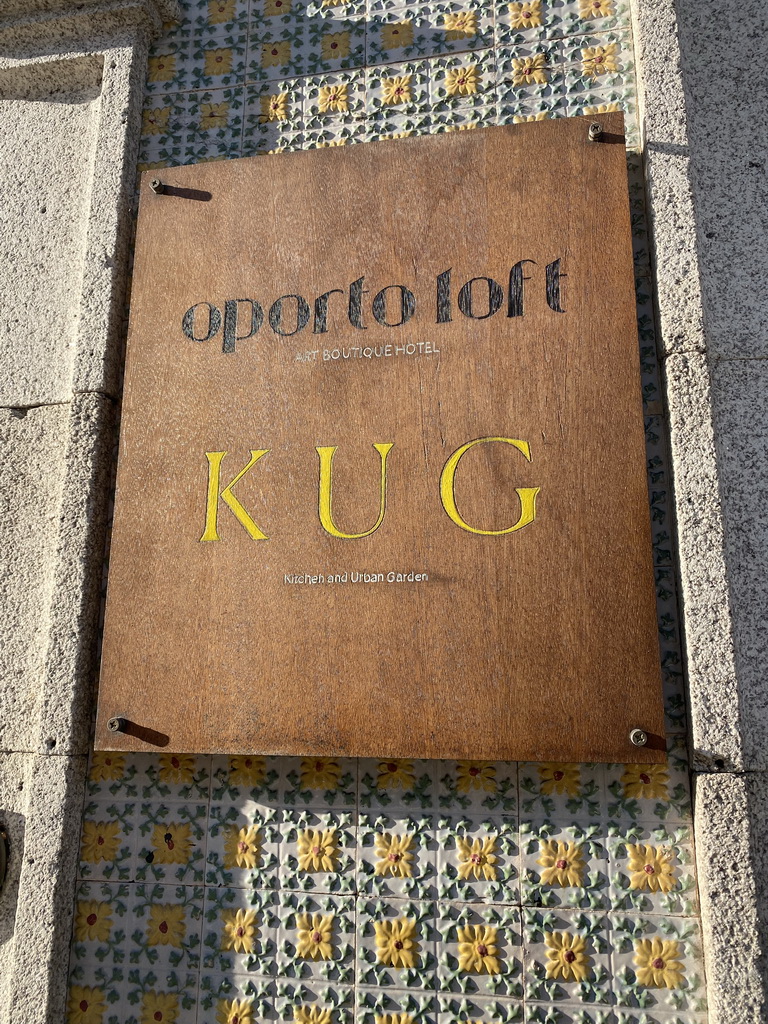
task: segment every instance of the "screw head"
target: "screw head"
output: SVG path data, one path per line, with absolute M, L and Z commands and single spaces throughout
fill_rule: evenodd
M 594 141 L 600 138 L 603 133 L 603 129 L 601 124 L 597 122 L 592 122 L 589 127 L 588 132 L 588 137 L 590 141 Z
M 646 732 L 639 728 L 634 728 L 630 730 L 629 737 L 631 743 L 636 746 L 645 746 L 648 741 L 648 736 Z
M 115 733 L 124 731 L 126 722 L 124 718 L 118 717 L 113 717 L 107 721 L 107 727 L 109 731 Z
M 158 178 L 154 178 L 149 181 L 149 186 L 152 191 L 157 194 L 161 193 L 163 189 L 162 181 Z

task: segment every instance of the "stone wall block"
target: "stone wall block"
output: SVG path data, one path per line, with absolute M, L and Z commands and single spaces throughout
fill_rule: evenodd
M 114 435 L 114 410 L 112 401 L 99 395 L 77 395 L 71 408 L 68 440 L 65 457 L 66 469 L 58 520 L 57 545 L 50 569 L 53 581 L 46 652 L 38 706 L 36 748 L 42 753 L 67 754 L 88 752 L 95 681 L 94 674 L 106 524 L 108 486 Z
M 710 1007 L 710 1024 L 762 1024 L 768 1017 L 768 995 L 766 988 L 768 973 L 768 936 L 766 926 L 768 919 L 768 776 L 764 773 L 741 775 L 700 775 L 696 778 L 695 803 L 695 825 L 699 882 L 702 898 L 702 914 Z
M 114 426 L 114 400 L 119 384 L 130 216 L 148 40 L 161 24 L 178 16 L 177 0 L 4 0 L 0 14 L 0 113 L 2 120 L 0 247 L 3 287 L 0 297 L 0 481 L 0 551 L 6 567 L 0 570 L 5 636 L 0 644 L 0 819 L 11 836 L 10 877 L 0 896 L 0 1020 L 39 1024 L 58 1024 L 66 1018 L 68 959 L 94 679 L 94 662 Z
M 691 717 L 691 741 L 694 767 L 743 768 L 744 758 L 734 644 L 733 611 L 729 597 L 730 587 L 724 547 L 724 526 L 717 454 L 712 416 L 712 385 L 707 357 L 697 352 L 668 357 L 665 369 L 679 552 L 682 606 L 687 654 Z
M 36 747 L 35 722 L 37 700 L 43 677 L 54 569 L 58 542 L 60 504 L 66 469 L 65 457 L 69 418 L 69 406 L 60 405 L 28 409 L 0 409 L 0 597 L 3 613 L 0 629 L 0 751 L 30 750 Z
M 151 36 L 157 35 L 164 23 L 176 21 L 180 15 L 179 0 L 4 0 L 0 14 L 0 58 L 28 60 L 33 57 L 72 52 L 99 52 L 115 45 L 121 33 L 140 28 Z
M 75 58 L 47 66 L 40 81 L 25 67 L 0 71 L 0 117 L 3 123 L 4 144 L 0 153 L 0 177 L 3 181 L 5 198 L 0 215 L 0 257 L 3 267 L 3 286 L 0 296 L 0 406 L 26 406 L 68 401 L 78 336 L 78 316 L 99 105 L 101 61 Z
M 691 182 L 686 99 L 684 94 L 678 33 L 673 4 L 666 0 L 644 0 L 633 5 L 636 28 L 635 40 L 641 69 L 641 83 L 648 87 L 642 91 L 640 105 L 651 232 L 651 244 L 658 304 L 659 343 L 662 354 L 705 350 L 698 250 L 696 242 L 694 201 Z
M 6 1013 L 0 1001 L 0 1019 L 28 1024 L 60 1024 L 65 1003 L 69 947 L 72 926 L 73 904 L 72 894 L 77 868 L 86 762 L 84 758 L 26 756 L 23 760 L 23 776 L 19 770 L 19 755 L 10 777 L 23 783 L 23 814 L 23 849 L 12 850 L 17 878 L 15 925 L 9 968 L 6 978 Z
M 104 73 L 101 92 L 97 144 L 94 150 L 91 179 L 90 201 L 79 303 L 79 331 L 71 384 L 73 393 L 96 391 L 115 397 L 119 394 L 125 327 L 126 278 L 131 230 L 131 205 L 134 197 L 136 156 L 140 132 L 139 109 L 131 110 L 131 96 L 141 90 L 145 64 L 145 45 L 116 47 L 104 52 Z
M 694 186 L 697 241 L 707 335 L 707 349 L 715 358 L 768 356 L 768 304 L 765 300 L 765 283 L 768 272 L 768 156 L 766 152 L 765 111 L 768 104 L 768 77 L 764 72 L 768 59 L 768 27 L 765 5 L 761 0 L 746 0 L 739 4 L 738 20 L 731 31 L 724 30 L 722 5 L 710 0 L 676 0 L 682 54 L 692 182 Z
M 0 895 L 0 1020 L 10 1020 L 7 1009 L 14 950 L 14 935 L 18 906 L 18 895 L 24 846 L 25 828 L 26 783 L 29 766 L 35 756 L 31 754 L 0 754 L 0 823 L 5 829 L 8 839 L 8 856 L 6 880 Z
M 737 657 L 739 716 L 743 767 L 749 770 L 768 770 L 768 674 L 766 670 L 766 653 L 768 649 L 768 574 L 765 569 L 768 539 L 768 364 L 765 360 L 729 360 L 714 364 L 712 372 L 712 394 L 719 479 L 725 518 L 724 542 Z
M 40 3 L 0 15 L 0 109 L 5 141 L 0 159 L 0 173 L 6 195 L 0 220 L 0 257 L 4 266 L 0 319 L 0 405 L 25 406 L 65 401 L 74 393 L 96 390 L 116 398 L 119 388 L 124 319 L 127 254 L 131 230 L 130 211 L 134 193 L 136 154 L 140 130 L 140 106 L 149 37 L 176 8 L 153 0 L 114 0 L 98 5 Z

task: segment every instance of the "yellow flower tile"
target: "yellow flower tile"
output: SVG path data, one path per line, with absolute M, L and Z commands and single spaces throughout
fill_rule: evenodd
M 385 834 L 377 834 L 375 840 L 375 848 L 377 859 L 374 870 L 376 875 L 404 878 L 412 876 L 413 848 L 413 836 L 407 835 L 393 836 L 387 833 Z
M 266 773 L 266 762 L 263 757 L 249 756 L 238 756 L 230 758 L 229 771 L 229 780 L 232 785 L 249 787 L 254 788 L 259 786 L 264 782 Z
M 491 926 L 477 925 L 470 925 L 457 928 L 458 944 L 458 963 L 460 972 L 494 975 L 501 973 L 501 965 L 498 957 L 497 940 L 497 928 Z
M 448 40 L 458 40 L 475 36 L 477 32 L 477 14 L 473 11 L 465 11 L 461 12 L 448 13 L 443 16 L 443 27 L 445 31 L 445 38 Z
M 176 65 L 177 59 L 175 55 L 171 54 L 162 54 L 164 55 L 151 56 L 148 61 L 147 81 L 151 83 L 159 83 L 172 81 L 176 73 Z
M 273 66 L 279 66 L 289 64 L 291 59 L 291 44 L 290 40 L 270 42 L 262 44 L 261 53 L 261 66 L 265 68 Z
M 102 1024 L 106 1008 L 105 994 L 103 990 L 96 987 L 74 985 L 70 988 L 68 1002 L 68 1024 Z
M 97 822 L 86 820 L 83 824 L 81 839 L 81 860 L 91 864 L 97 864 L 102 861 L 113 861 L 120 847 L 122 834 L 119 822 L 109 821 L 105 822 L 101 821 Z
M 598 18 L 612 15 L 615 13 L 613 0 L 579 0 L 579 14 L 581 18 Z
M 109 903 L 94 900 L 79 901 L 76 908 L 74 932 L 76 940 L 80 942 L 95 941 L 104 942 L 108 940 L 112 926 L 112 912 Z
M 668 799 L 668 790 L 669 774 L 667 766 L 662 764 L 635 765 L 627 764 L 624 769 L 621 779 L 624 789 L 625 798 L 658 799 L 664 800 Z
M 674 864 L 667 853 L 650 845 L 636 844 L 630 844 L 627 848 L 630 876 L 630 887 L 635 890 L 647 890 L 651 892 L 670 892 L 676 884 Z
M 412 46 L 414 38 L 413 23 L 407 19 L 382 26 L 381 31 L 381 43 L 383 48 L 387 51 Z
M 583 851 L 581 845 L 573 842 L 566 842 L 558 840 L 542 840 L 540 844 L 540 856 L 536 862 L 543 867 L 541 874 L 542 884 L 561 887 L 583 886 L 584 882 L 584 873 L 586 869 Z
M 172 904 L 155 904 L 150 907 L 146 930 L 148 946 L 162 946 L 167 945 L 177 948 L 181 948 L 186 935 L 186 927 L 185 910 L 182 905 Z
M 514 85 L 546 84 L 548 80 L 546 60 L 544 54 L 536 54 L 531 56 L 522 58 L 513 58 L 512 63 L 513 71 L 512 80 Z
M 546 795 L 557 794 L 565 794 L 569 796 L 575 796 L 579 794 L 581 783 L 581 772 L 578 764 L 544 762 L 538 765 L 541 792 Z
M 194 755 L 184 754 L 162 754 L 159 759 L 159 769 L 158 774 L 161 781 L 168 784 L 178 785 L 190 784 L 193 780 L 196 767 L 196 761 Z
M 208 0 L 207 9 L 207 18 L 208 24 L 215 25 L 225 23 L 234 19 L 236 12 L 236 0 Z
M 156 1022 L 163 1022 L 163 1024 L 176 1024 L 180 1007 L 178 995 L 174 993 L 158 992 L 153 989 L 143 994 L 140 1013 L 140 1024 L 156 1024 Z
M 287 120 L 289 115 L 288 93 L 271 94 L 260 97 L 261 117 L 261 121 L 276 121 Z
M 332 828 L 324 830 L 307 829 L 300 833 L 297 841 L 298 855 L 298 861 L 300 870 L 308 872 L 335 872 L 338 866 L 337 861 L 339 853 L 336 830 Z
M 404 759 L 394 759 L 379 762 L 376 783 L 377 787 L 381 789 L 397 789 L 410 790 L 414 787 L 415 778 L 412 760 Z
M 456 787 L 458 792 L 465 793 L 475 789 L 493 793 L 497 790 L 496 777 L 496 768 L 493 762 L 487 761 L 458 760 L 456 769 L 457 779 Z
M 341 775 L 341 766 L 339 760 L 332 758 L 321 758 L 305 758 L 301 760 L 300 777 L 301 789 L 334 791 L 338 786 Z
M 587 952 L 587 943 L 584 937 L 571 934 L 567 932 L 546 932 L 545 939 L 547 958 L 546 970 L 547 977 L 565 982 L 582 982 L 592 975 L 592 958 Z
M 465 880 L 477 879 L 496 880 L 498 871 L 495 866 L 497 859 L 495 852 L 496 848 L 496 836 L 489 836 L 483 839 L 477 838 L 471 841 L 460 837 L 456 839 L 458 859 L 458 877 Z
M 411 85 L 411 75 L 405 75 L 391 78 L 383 78 L 381 83 L 382 91 L 382 100 L 385 105 L 395 105 L 408 103 L 412 100 Z
M 611 43 L 604 46 L 585 47 L 581 49 L 581 57 L 583 69 L 582 73 L 585 77 L 596 78 L 607 73 L 617 72 L 619 68 L 617 58 L 619 51 L 618 43 Z
M 216 1024 L 256 1024 L 252 1000 L 248 999 L 241 1000 L 237 999 L 220 999 L 217 1005 Z
M 295 1024 L 332 1024 L 332 1017 L 331 1010 L 314 1006 L 298 1006 L 294 1008 L 293 1017 Z
M 187 864 L 193 847 L 190 825 L 185 823 L 181 824 L 171 822 L 155 825 L 151 838 L 154 864 Z
M 350 49 L 350 32 L 344 30 L 344 32 L 328 33 L 322 36 L 321 43 L 321 53 L 323 61 L 331 61 L 344 59 L 349 55 Z
M 118 780 L 122 778 L 125 770 L 125 755 L 110 751 L 105 752 L 95 752 L 92 757 L 89 778 L 94 782 Z M 149 114 L 157 114 L 158 110 L 153 111 L 144 111 L 143 120 Z M 170 108 L 161 108 L 159 112 L 164 114 L 166 110 L 170 113 Z M 149 134 L 145 127 L 142 132 Z
M 220 47 L 207 50 L 204 55 L 203 72 L 206 76 L 213 77 L 222 76 L 231 73 L 233 61 L 233 50 L 228 47 Z
M 338 112 L 346 112 L 349 108 L 348 86 L 345 84 L 335 84 L 337 85 L 321 86 L 319 90 L 318 106 L 321 113 Z
M 224 867 L 233 868 L 253 869 L 259 866 L 261 854 L 261 839 L 259 830 L 257 826 L 246 826 L 238 829 L 236 825 L 229 828 L 225 843 Z
M 524 29 L 541 26 L 542 22 L 542 5 L 541 0 L 529 0 L 529 2 L 515 2 L 508 5 L 511 27 L 517 29 Z
M 221 949 L 242 954 L 250 954 L 254 953 L 259 932 L 256 922 L 257 918 L 256 910 L 250 909 L 246 910 L 240 909 L 235 910 L 229 909 L 221 911 L 222 925 L 222 934 Z
M 299 914 L 297 920 L 297 940 L 296 944 L 297 956 L 304 959 L 317 960 L 331 960 L 333 956 L 333 931 L 335 918 L 333 914 L 324 915 L 320 914 Z
M 657 988 L 676 989 L 681 987 L 684 981 L 684 970 L 682 962 L 682 951 L 677 940 L 665 940 L 657 938 L 637 940 L 634 945 L 634 962 L 637 968 L 637 980 L 640 985 L 647 988 Z
M 377 952 L 377 958 L 380 963 L 390 967 L 398 968 L 412 968 L 416 966 L 416 958 L 420 950 L 420 946 L 415 937 L 416 927 L 416 919 L 400 918 L 394 921 L 378 921 L 374 922 Z
M 480 86 L 481 77 L 477 67 L 472 64 L 466 67 L 452 68 L 447 71 L 445 79 L 445 88 L 448 96 L 466 96 L 476 94 Z

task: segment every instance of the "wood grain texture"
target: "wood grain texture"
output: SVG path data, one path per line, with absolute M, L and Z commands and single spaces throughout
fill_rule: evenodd
M 604 115 L 604 142 L 588 142 L 586 119 L 570 119 L 169 169 L 160 173 L 168 188 L 158 196 L 142 183 L 97 727 L 97 748 L 569 761 L 660 761 L 665 756 L 623 131 L 621 114 Z M 455 473 L 456 510 L 473 529 L 505 530 L 522 514 L 517 488 L 539 488 L 534 522 L 504 536 L 472 533 L 453 522 L 441 501 L 440 478 L 452 452 L 481 437 L 525 440 L 532 458 L 500 441 L 476 445 L 461 458 Z M 219 493 L 261 449 L 269 449 L 231 491 L 267 540 L 255 540 L 222 498 L 214 501 L 219 541 L 204 541 L 210 452 L 223 452 Z M 364 533 L 379 513 L 381 457 L 372 444 L 393 444 L 386 461 L 386 511 L 380 528 L 360 539 L 335 538 L 321 525 L 318 502 L 321 448 L 334 446 L 332 512 L 341 533 Z M 265 315 L 258 332 L 224 352 L 227 299 L 257 299 Z M 403 326 L 380 325 L 371 306 L 377 291 L 402 284 L 414 295 L 415 312 Z M 286 337 L 269 325 L 275 299 L 302 295 L 311 313 L 305 329 Z M 210 341 L 192 341 L 181 330 L 184 313 L 201 302 L 220 310 L 223 324 Z M 490 276 L 504 291 L 498 312 L 480 319 L 498 295 L 483 281 L 472 285 L 472 318 L 458 308 L 463 283 Z M 523 259 L 523 315 L 509 316 L 510 269 Z M 436 279 L 451 269 L 450 322 L 437 323 Z M 559 259 L 562 314 L 546 285 L 546 268 Z M 315 333 L 315 298 L 330 290 L 325 333 Z M 363 276 L 360 321 L 349 311 L 350 284 Z M 284 300 L 279 329 L 296 326 L 298 299 Z M 648 747 L 636 749 L 627 738 L 635 725 L 652 734 Z M 207 307 L 197 307 L 192 327 L 197 338 L 207 332 Z M 399 290 L 387 291 L 385 317 L 399 318 Z M 105 723 L 116 714 L 129 721 L 128 733 L 109 733 Z M 238 335 L 248 334 L 250 306 L 238 303 Z M 386 582 L 391 572 L 427 574 L 420 582 Z M 354 574 L 384 574 L 383 582 L 352 582 Z M 314 584 L 285 581 L 306 574 L 326 578 Z M 329 575 L 347 573 L 347 582 L 327 583 Z M 416 351 L 385 355 L 387 345 Z

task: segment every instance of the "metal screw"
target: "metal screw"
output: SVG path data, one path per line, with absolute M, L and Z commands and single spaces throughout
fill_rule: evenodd
M 648 736 L 646 732 L 639 728 L 634 728 L 630 730 L 629 737 L 631 743 L 636 746 L 645 746 L 648 741 Z
M 164 191 L 164 186 L 162 182 L 159 178 L 153 178 L 149 184 L 150 189 L 156 194 L 160 194 Z
M 604 132 L 601 124 L 597 122 L 592 122 L 589 127 L 588 134 L 589 141 L 598 141 Z
M 125 731 L 127 720 L 121 717 L 114 717 L 108 720 L 107 727 L 110 732 L 116 733 Z

